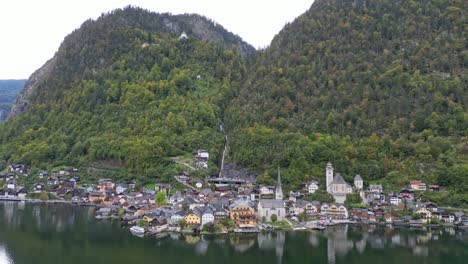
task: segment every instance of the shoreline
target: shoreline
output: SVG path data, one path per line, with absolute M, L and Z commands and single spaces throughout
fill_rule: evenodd
M 451 227 L 462 230 L 468 230 L 468 226 L 462 226 L 451 223 L 446 223 L 438 225 L 409 222 L 393 222 L 389 223 L 385 222 L 360 222 L 349 220 L 334 220 L 333 224 L 327 225 L 320 225 L 322 228 L 318 228 L 320 220 L 315 220 L 302 223 L 297 223 L 288 227 L 259 228 L 263 223 L 257 228 L 255 232 L 246 232 L 233 230 L 224 232 L 216 233 L 197 232 L 185 230 L 178 230 L 178 227 L 167 227 L 157 231 L 156 231 L 144 226 L 146 236 L 158 237 L 156 236 L 166 233 L 177 233 L 183 235 L 249 235 L 259 233 L 264 233 L 280 231 L 304 232 L 317 231 L 324 231 L 336 225 L 351 225 L 376 226 L 396 228 L 400 227 L 409 229 L 414 228 L 423 229 L 428 228 L 435 229 L 447 227 Z M 21 202 L 35 204 L 67 204 L 80 207 L 82 206 L 86 206 L 98 208 L 107 207 L 114 207 L 99 204 L 87 203 L 79 203 L 71 201 L 54 199 L 50 200 L 45 200 L 26 198 L 7 198 L 1 197 L 0 201 L 13 202 Z M 122 226 L 129 227 L 134 226 L 130 223 L 125 221 L 120 218 L 110 217 L 100 219 L 94 218 L 98 221 L 118 220 Z M 130 231 L 131 234 L 135 235 Z

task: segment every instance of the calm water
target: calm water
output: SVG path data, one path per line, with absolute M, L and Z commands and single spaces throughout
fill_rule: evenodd
M 100 222 L 93 219 L 93 208 L 79 208 L 66 205 L 22 204 L 11 202 L 0 202 L 0 264 L 49 263 L 109 263 L 113 264 L 152 263 L 177 264 L 190 263 L 240 263 L 244 264 L 263 263 L 273 264 L 278 263 L 292 264 L 299 263 L 373 263 L 463 263 L 468 257 L 468 233 L 452 229 L 444 229 L 429 231 L 417 230 L 361 227 L 357 226 L 338 226 L 326 231 L 308 232 L 285 232 L 226 237 L 207 236 L 199 237 L 172 235 L 162 238 L 138 238 L 131 235 L 117 222 Z

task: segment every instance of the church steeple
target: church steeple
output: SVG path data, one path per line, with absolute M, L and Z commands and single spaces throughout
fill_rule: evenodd
M 275 195 L 275 199 L 278 200 L 283 200 L 283 195 L 281 183 L 280 169 L 278 166 L 278 174 L 276 190 Z

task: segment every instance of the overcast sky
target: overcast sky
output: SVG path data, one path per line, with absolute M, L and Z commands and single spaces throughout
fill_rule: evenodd
M 27 78 L 37 69 L 50 59 L 57 50 L 64 37 L 80 26 L 86 20 L 90 18 L 96 19 L 101 13 L 124 7 L 130 4 L 157 12 L 169 12 L 174 14 L 187 13 L 197 13 L 207 16 L 222 25 L 228 30 L 238 35 L 257 48 L 268 46 L 273 37 L 284 25 L 303 13 L 311 6 L 314 0 L 162 0 L 1 0 L 0 7 L 0 79 L 16 79 Z

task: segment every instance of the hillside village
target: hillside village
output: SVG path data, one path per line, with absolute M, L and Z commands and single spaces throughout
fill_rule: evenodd
M 262 229 L 275 228 L 318 229 L 339 223 L 378 223 L 419 226 L 426 224 L 436 225 L 440 224 L 455 225 L 464 228 L 468 227 L 468 214 L 458 211 L 450 211 L 441 209 L 433 202 L 421 200 L 416 194 L 423 192 L 439 192 L 440 188 L 434 185 L 429 185 L 419 180 L 412 180 L 397 193 L 387 193 L 380 184 L 371 184 L 367 186 L 360 175 L 355 175 L 353 185 L 346 182 L 340 174 L 334 172 L 333 164 L 329 162 L 325 169 L 326 186 L 320 186 L 316 180 L 305 183 L 303 189 L 283 194 L 279 167 L 276 186 L 258 185 L 253 182 L 239 179 L 207 178 L 204 183 L 197 182 L 196 186 L 191 186 L 191 176 L 185 172 L 174 177 L 192 188 L 175 191 L 169 183 L 155 183 L 154 189 L 136 188 L 136 181 L 115 182 L 111 179 L 102 178 L 93 184 L 82 184 L 76 168 L 64 168 L 50 172 L 42 171 L 36 175 L 29 175 L 27 167 L 21 164 L 12 164 L 8 166 L 8 173 L 0 174 L 0 179 L 3 183 L 3 188 L 0 192 L 0 199 L 5 200 L 59 202 L 97 206 L 96 219 L 115 218 L 132 225 L 138 225 L 153 230 L 177 230 L 215 232 L 257 232 Z M 207 151 L 199 151 L 194 157 L 194 161 L 200 169 L 207 169 L 209 155 Z M 310 195 L 326 191 L 329 196 L 333 197 L 334 202 L 310 200 Z M 37 182 L 30 189 L 18 184 L 20 177 L 37 177 Z

